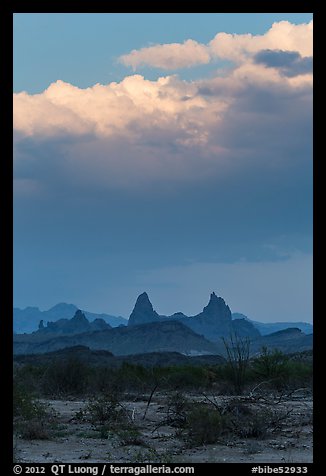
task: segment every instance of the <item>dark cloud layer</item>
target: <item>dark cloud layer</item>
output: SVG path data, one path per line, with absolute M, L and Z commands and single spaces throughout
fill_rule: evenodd
M 262 50 L 254 56 L 254 61 L 258 64 L 263 64 L 268 67 L 278 68 L 285 76 L 292 77 L 303 74 L 308 74 L 312 73 L 313 69 L 313 57 L 302 57 L 298 52 L 294 51 L 268 50 Z
M 298 281 L 301 268 L 304 274 L 309 267 L 312 235 L 312 90 L 310 80 L 299 76 L 311 72 L 312 62 L 295 51 L 263 50 L 253 56 L 254 60 L 244 71 L 241 65 L 228 72 L 228 77 L 219 76 L 191 83 L 172 77 L 150 82 L 139 76 L 132 76 L 120 84 L 92 87 L 86 91 L 58 81 L 39 97 L 19 96 L 15 140 L 14 253 L 15 305 L 38 305 L 46 307 L 64 300 L 98 311 L 128 314 L 138 293 L 147 290 L 156 294 L 158 306 L 170 297 L 179 306 L 178 290 L 182 290 L 183 302 L 196 303 L 188 294 L 196 294 L 196 285 L 202 294 L 223 289 L 231 299 L 241 294 L 241 280 L 235 278 L 237 270 L 242 279 L 248 271 L 246 290 L 256 299 L 255 285 L 263 295 L 262 276 L 266 279 L 266 289 L 280 289 L 280 279 L 291 298 L 294 313 L 278 319 L 297 319 L 301 306 L 308 320 L 310 288 L 308 284 L 305 306 L 295 302 L 295 289 L 304 290 L 305 281 Z M 272 303 L 266 301 L 266 308 L 275 309 L 283 303 L 283 310 L 291 308 L 285 292 Z M 230 284 L 234 278 L 238 289 L 223 285 L 223 273 Z M 49 102 L 54 115 L 48 119 Z M 70 107 L 72 112 L 67 116 L 64 109 Z M 293 275 L 293 284 L 285 283 Z M 163 312 L 177 311 L 161 307 Z

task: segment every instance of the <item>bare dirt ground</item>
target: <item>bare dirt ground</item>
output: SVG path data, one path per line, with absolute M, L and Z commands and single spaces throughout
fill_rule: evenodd
M 15 453 L 17 462 L 42 463 L 100 463 L 104 462 L 121 463 L 203 463 L 207 462 L 220 463 L 248 462 L 253 463 L 312 463 L 312 398 L 305 396 L 285 400 L 272 405 L 277 411 L 289 414 L 277 430 L 268 432 L 264 438 L 245 438 L 222 436 L 218 443 L 192 447 L 180 434 L 176 428 L 168 424 L 159 426 L 167 416 L 166 395 L 158 394 L 152 399 L 144 419 L 148 398 L 124 401 L 123 403 L 140 432 L 139 442 L 123 443 L 110 431 L 100 437 L 92 424 L 85 418 L 75 418 L 81 410 L 85 409 L 87 402 L 75 400 L 49 400 L 45 401 L 57 412 L 58 429 L 56 434 L 48 440 L 25 440 L 18 438 L 15 442 Z M 211 397 L 224 404 L 235 397 Z M 197 399 L 204 397 L 188 396 L 188 398 Z

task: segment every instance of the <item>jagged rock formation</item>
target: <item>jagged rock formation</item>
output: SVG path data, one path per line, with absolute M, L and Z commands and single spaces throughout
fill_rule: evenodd
M 203 335 L 210 340 L 215 341 L 222 337 L 228 336 L 232 331 L 232 315 L 229 307 L 225 302 L 223 298 L 216 296 L 215 292 L 212 292 L 208 304 L 204 307 L 202 312 L 194 316 L 182 319 L 182 321 L 196 332 Z
M 250 337 L 252 355 L 259 353 L 261 348 L 265 345 L 269 348 L 277 348 L 285 352 L 292 352 L 312 349 L 313 343 L 312 335 L 306 335 L 298 329 L 287 329 L 262 337 L 259 332 L 247 318 L 233 319 L 230 309 L 223 299 L 212 292 L 208 303 L 199 314 L 189 317 L 180 312 L 167 316 L 160 315 L 154 310 L 147 293 L 143 293 L 138 297 L 127 326 L 111 328 L 103 319 L 97 317 L 94 321 L 90 322 L 81 310 L 76 310 L 74 315 L 71 319 L 63 318 L 45 325 L 42 311 L 38 330 L 30 334 L 14 334 L 14 354 L 39 354 L 58 350 L 74 346 L 86 346 L 93 351 L 105 350 L 116 355 L 131 355 L 145 353 L 179 352 L 185 355 L 225 355 L 225 347 L 221 338 L 230 336 L 235 333 L 241 337 Z
M 216 296 L 215 292 L 211 293 L 209 303 L 204 308 L 202 312 L 196 316 L 197 319 L 204 318 L 206 322 L 216 323 L 216 317 L 220 325 L 229 325 L 232 319 L 232 315 L 229 306 L 225 302 L 223 298 Z
M 138 296 L 137 300 L 128 322 L 128 326 L 138 325 L 147 323 L 152 322 L 158 321 L 160 318 L 156 311 L 154 311 L 153 307 L 146 292 L 144 292 Z
M 13 308 L 14 320 L 14 331 L 16 334 L 29 333 L 36 331 L 41 320 L 43 320 L 43 326 L 49 321 L 53 322 L 63 318 L 66 319 L 71 319 L 79 308 L 73 304 L 60 303 L 43 312 L 38 307 L 28 307 L 24 309 Z M 298 327 L 307 335 L 313 333 L 313 325 L 306 322 L 272 322 L 264 323 L 250 319 L 243 314 L 237 313 L 232 313 L 232 317 L 233 321 L 241 319 L 248 321 L 263 335 L 267 335 L 282 329 Z M 128 320 L 123 318 L 103 313 L 99 314 L 83 310 L 83 312 L 88 320 L 93 322 L 97 319 L 102 319 L 113 327 L 123 326 L 128 324 Z M 181 311 L 173 314 L 170 318 L 188 318 Z M 240 325 L 244 329 L 245 324 L 234 323 L 235 328 Z M 156 313 L 159 319 L 165 316 L 160 316 Z
M 227 337 L 232 333 L 236 333 L 240 336 L 258 337 L 261 333 L 249 322 L 244 319 L 238 320 L 232 320 L 232 314 L 230 309 L 222 297 L 218 297 L 214 292 L 211 293 L 209 303 L 204 307 L 202 312 L 194 316 L 189 317 L 180 312 L 174 314 L 170 316 L 166 316 L 160 315 L 154 310 L 152 305 L 146 292 L 143 292 L 137 299 L 134 309 L 131 314 L 128 322 L 128 326 L 132 326 L 152 322 L 158 322 L 175 320 L 185 325 L 190 328 L 195 332 L 214 342 L 218 341 L 222 337 Z
M 81 310 L 77 310 L 74 315 L 71 319 L 60 319 L 54 322 L 48 322 L 46 327 L 43 320 L 40 321 L 39 328 L 36 334 L 56 334 L 63 335 L 76 334 L 80 334 L 85 332 L 89 332 L 93 330 L 106 330 L 112 327 L 102 319 L 97 318 L 93 322 L 89 322 L 85 315 Z

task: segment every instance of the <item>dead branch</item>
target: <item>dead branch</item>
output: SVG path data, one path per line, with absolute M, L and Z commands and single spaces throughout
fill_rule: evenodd
M 146 415 L 150 404 L 153 396 L 156 390 L 157 389 L 159 384 L 157 383 L 156 383 L 152 390 L 148 400 L 146 408 L 143 416 L 143 421 L 146 417 Z

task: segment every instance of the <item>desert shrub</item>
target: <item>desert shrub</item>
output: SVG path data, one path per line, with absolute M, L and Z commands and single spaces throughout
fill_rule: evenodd
M 145 446 L 145 444 L 141 437 L 141 434 L 139 430 L 133 425 L 129 424 L 119 429 L 116 429 L 115 433 L 119 440 L 120 445 L 125 446 L 133 445 L 138 446 Z
M 249 365 L 244 371 L 241 378 L 240 387 L 239 386 L 239 382 L 235 374 L 234 368 L 228 363 L 217 366 L 219 367 L 215 369 L 215 379 L 213 383 L 213 388 L 221 395 L 240 395 L 246 392 L 247 387 L 251 385 L 251 383 L 258 379 L 255 375 L 253 378 Z
M 120 443 L 125 444 L 131 444 L 130 441 L 139 441 L 139 435 L 138 430 L 131 419 L 125 407 L 119 401 L 118 395 L 109 394 L 107 395 L 102 395 L 94 399 L 91 399 L 85 409 L 89 419 L 96 431 L 100 433 L 100 438 L 107 438 L 111 435 L 120 440 Z
M 109 395 L 102 395 L 97 398 L 90 400 L 86 408 L 90 418 L 90 421 L 94 424 L 104 424 L 109 423 L 114 425 L 119 423 L 125 419 L 125 410 L 120 406 L 118 398 L 116 395 L 111 394 Z
M 152 448 L 147 448 L 146 450 L 142 449 L 138 451 L 132 456 L 131 463 L 146 463 L 169 464 L 173 462 L 173 455 L 168 452 L 158 452 L 156 449 Z
M 286 376 L 288 373 L 288 357 L 282 352 L 276 349 L 270 350 L 266 347 L 263 347 L 260 356 L 254 359 L 252 366 L 255 373 L 261 378 L 266 380 L 280 378 Z
M 186 424 L 187 420 L 187 413 L 190 407 L 190 403 L 186 397 L 179 390 L 170 394 L 167 399 L 167 417 L 166 422 L 175 427 L 180 428 L 184 428 Z
M 51 435 L 51 430 L 46 420 L 44 419 L 39 420 L 37 419 L 33 419 L 27 422 L 21 422 L 19 425 L 19 435 L 22 439 L 31 440 L 43 440 L 50 439 Z
M 230 424 L 232 428 L 233 433 L 242 438 L 265 438 L 268 430 L 271 424 L 271 417 L 270 412 L 266 409 L 259 410 L 250 408 L 249 406 L 241 404 L 236 404 L 229 407 L 228 411 Z
M 174 412 L 174 413 L 178 415 L 184 412 L 189 406 L 189 402 L 187 398 L 182 392 L 178 391 L 174 392 L 173 392 L 168 395 L 167 402 L 169 410 Z
M 73 357 L 72 357 L 65 361 L 56 361 L 49 365 L 43 375 L 42 382 L 42 388 L 44 393 L 48 395 L 79 395 L 84 393 L 88 385 L 88 380 L 90 371 L 90 367 L 78 359 Z
M 46 415 L 46 406 L 38 402 L 33 398 L 32 393 L 28 392 L 21 384 L 17 384 L 14 380 L 13 391 L 13 414 L 14 418 L 18 418 L 22 419 L 29 420 L 33 418 L 40 418 Z
M 40 395 L 42 390 L 42 379 L 44 372 L 44 368 L 41 366 L 37 366 L 29 364 L 25 365 L 14 367 L 14 381 L 28 392 L 32 394 L 36 394 Z
M 136 392 L 136 393 L 145 392 L 152 388 L 154 382 L 159 381 L 164 382 L 157 374 L 159 373 L 159 369 L 147 368 L 140 365 L 136 365 L 124 362 L 119 368 L 103 367 L 92 368 L 92 370 L 89 381 L 89 389 L 92 393 L 96 393 L 100 392 L 104 394 L 109 393 Z
M 211 367 L 186 365 L 147 367 L 125 362 L 119 367 L 112 367 L 88 364 L 72 356 L 67 360 L 56 360 L 49 364 L 27 364 L 19 366 L 15 371 L 17 382 L 21 383 L 23 387 L 38 395 L 47 396 L 92 395 L 129 392 L 140 394 L 148 392 L 158 383 L 158 390 L 195 390 L 211 388 L 220 377 L 226 381 L 231 379 L 225 370 L 221 370 L 222 366 Z
M 207 388 L 211 382 L 209 376 L 209 375 L 204 367 L 194 366 L 176 366 L 167 368 L 165 379 L 165 383 L 166 387 L 176 389 L 192 389 Z
M 271 416 L 268 410 L 266 409 L 254 414 L 249 418 L 247 417 L 240 418 L 234 427 L 234 433 L 242 438 L 251 438 L 264 439 L 267 435 L 267 433 L 271 425 Z
M 287 363 L 287 377 L 286 381 L 288 388 L 293 389 L 301 387 L 308 387 L 312 389 L 313 371 L 312 363 L 310 362 L 297 361 L 293 360 L 289 360 Z
M 13 407 L 14 429 L 14 433 L 21 438 L 26 439 L 46 439 L 50 438 L 52 430 L 55 426 L 56 415 L 46 405 L 41 403 L 34 398 L 31 393 L 26 390 L 21 384 L 17 384 L 14 380 L 13 391 Z
M 274 431 L 280 427 L 281 422 L 287 418 L 288 414 L 285 412 L 277 411 L 274 409 L 256 406 L 249 404 L 236 399 L 227 404 L 222 413 L 228 417 L 228 427 L 230 432 L 242 438 L 253 438 L 262 439 L 266 437 L 269 431 Z
M 211 401 L 207 404 L 197 403 L 188 404 L 185 413 L 185 422 L 183 434 L 191 445 L 198 445 L 214 443 L 227 435 L 245 438 L 263 439 L 267 436 L 269 432 L 274 432 L 282 427 L 283 423 L 288 417 L 291 412 L 273 408 L 268 408 L 235 398 L 226 404 Z
M 93 394 L 101 394 L 116 393 L 121 391 L 122 387 L 117 370 L 109 367 L 103 366 L 99 366 L 97 367 L 89 367 L 89 373 L 87 381 L 87 387 L 85 390 L 86 393 Z
M 192 409 L 188 412 L 186 420 L 186 431 L 187 429 L 186 437 L 191 445 L 200 445 L 213 443 L 217 442 L 227 427 L 227 418 L 223 415 L 214 407 L 203 404 L 195 404 Z
M 258 379 L 265 382 L 265 388 L 275 389 L 279 391 L 291 390 L 303 386 L 311 386 L 312 382 L 312 363 L 298 360 L 291 360 L 289 356 L 278 350 L 270 350 L 265 347 L 262 351 L 261 355 L 253 360 L 252 365 L 252 369 Z
M 150 386 L 152 381 L 157 379 L 151 368 L 146 368 L 140 365 L 135 365 L 130 363 L 124 362 L 118 370 L 118 379 L 120 383 L 121 387 L 124 391 L 135 391 L 141 392 L 146 390 Z
M 222 338 L 224 344 L 227 356 L 227 362 L 225 369 L 229 374 L 231 380 L 233 384 L 235 393 L 240 395 L 243 393 L 246 380 L 249 363 L 250 349 L 250 339 L 247 337 L 242 337 L 235 334 L 231 334 L 229 339 Z

